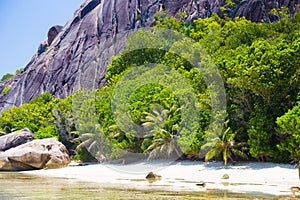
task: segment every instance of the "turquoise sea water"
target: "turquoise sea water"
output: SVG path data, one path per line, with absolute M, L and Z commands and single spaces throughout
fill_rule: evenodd
M 207 193 L 173 192 L 158 191 L 148 190 L 142 191 L 123 188 L 114 188 L 112 187 L 108 188 L 104 185 L 97 183 L 92 183 L 82 182 L 72 179 L 53 178 L 36 176 L 34 175 L 29 175 L 16 172 L 2 172 L 0 175 L 0 199 L 2 200 L 21 199 L 19 200 L 28 199 L 73 199 L 121 199 L 143 199 L 147 200 L 154 199 L 224 199 L 285 199 L 285 197 L 277 197 L 261 194 L 234 194 L 223 191 L 215 191 Z

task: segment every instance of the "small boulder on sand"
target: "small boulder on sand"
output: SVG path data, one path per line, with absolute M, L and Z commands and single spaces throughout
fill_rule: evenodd
M 206 186 L 205 182 L 201 181 L 198 183 L 196 183 L 196 186 L 205 187 Z
M 228 174 L 224 174 L 222 177 L 222 179 L 229 179 L 229 175 Z
M 161 180 L 162 177 L 161 176 L 156 174 L 152 172 L 150 172 L 146 177 L 147 180 L 151 183 L 155 182 L 156 181 Z

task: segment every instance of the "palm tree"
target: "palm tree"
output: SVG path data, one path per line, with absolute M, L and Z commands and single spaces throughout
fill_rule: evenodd
M 89 126 L 89 129 L 86 129 L 87 127 L 78 131 L 79 135 L 79 138 L 81 142 L 77 147 L 76 150 L 80 149 L 81 148 L 86 148 L 90 154 L 96 158 L 99 162 L 106 160 L 105 153 L 106 155 L 107 143 L 108 145 L 106 138 L 105 134 L 104 134 L 99 125 L 100 124 L 98 124 L 93 126 Z
M 88 90 L 84 90 L 79 93 L 75 94 L 72 100 L 72 111 L 75 118 L 75 124 L 76 132 L 79 136 L 80 141 L 81 143 L 77 146 L 76 150 L 85 147 L 88 152 L 95 158 L 100 162 L 105 160 L 105 155 L 107 155 L 106 150 L 110 149 L 109 148 L 109 143 L 104 132 L 103 131 L 100 124 L 99 125 L 98 117 L 96 113 L 95 98 L 94 94 Z
M 169 109 L 164 109 L 160 106 L 156 104 L 152 109 L 147 115 L 142 126 L 144 126 L 148 132 L 145 136 L 147 138 L 153 138 L 153 143 L 144 151 L 149 153 L 148 159 L 165 158 L 169 159 L 172 158 L 178 158 L 182 157 L 182 152 L 179 146 L 177 141 L 178 137 L 178 125 L 173 123 L 171 120 L 172 116 L 176 115 L 180 112 L 178 108 L 174 105 Z
M 230 161 L 234 162 L 232 156 L 236 155 L 243 158 L 247 158 L 247 155 L 242 151 L 238 149 L 239 146 L 243 144 L 244 143 L 236 144 L 234 140 L 236 134 L 230 132 L 230 127 L 229 127 L 218 137 L 213 139 L 209 142 L 204 145 L 203 148 L 208 147 L 210 147 L 210 150 L 206 153 L 205 158 L 206 162 L 211 159 L 219 156 L 222 155 L 225 167 L 227 164 L 228 159 L 230 159 Z
M 135 137 L 133 134 L 126 132 L 125 132 L 116 124 L 109 126 L 110 136 L 109 138 L 113 141 L 114 141 L 114 145 L 115 145 L 122 150 L 130 151 L 134 152 L 138 152 L 140 147 L 139 143 L 140 143 L 139 138 Z

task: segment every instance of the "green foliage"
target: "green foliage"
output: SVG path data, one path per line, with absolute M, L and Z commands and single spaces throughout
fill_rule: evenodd
M 280 8 L 274 8 L 270 11 L 269 12 L 269 13 L 274 15 L 279 16 L 280 19 L 287 19 L 289 15 L 289 11 L 287 7 L 284 6 Z
M 87 162 L 94 161 L 95 159 L 86 148 L 79 148 L 76 153 L 73 157 L 74 160 L 83 162 Z
M 251 126 L 248 131 L 249 137 L 248 144 L 251 146 L 250 153 L 252 156 L 257 158 L 261 160 L 262 161 L 269 160 L 269 159 L 273 152 L 272 136 L 272 132 L 270 132 L 271 127 L 266 127 L 268 121 L 265 114 L 261 113 L 258 113 L 250 119 L 249 124 Z
M 277 118 L 276 124 L 277 122 L 278 126 L 277 130 L 282 138 L 282 140 L 280 144 L 278 144 L 278 148 L 283 152 L 287 151 L 288 153 L 289 151 L 290 159 L 298 158 L 300 155 L 300 148 L 299 150 L 300 142 L 300 104 L 298 101 L 298 104 L 291 109 L 282 116 Z
M 59 135 L 56 124 L 51 126 L 43 127 L 38 130 L 35 134 L 35 138 L 40 139 L 47 138 L 51 138 L 55 137 L 55 138 L 59 139 Z
M 5 87 L 2 91 L 0 96 L 2 96 L 6 94 L 7 94 L 7 93 L 10 89 L 10 87 Z
M 73 108 L 73 114 L 77 116 L 76 125 L 76 129 L 79 136 L 80 143 L 76 149 L 86 148 L 91 154 L 95 158 L 99 161 L 102 161 L 106 157 L 107 157 L 106 153 L 110 147 L 109 144 L 110 144 L 105 135 L 98 121 L 98 117 L 96 112 L 95 99 L 94 93 L 84 90 L 83 91 L 74 95 L 72 104 Z
M 24 68 L 21 68 L 16 70 L 16 74 L 20 73 L 24 71 Z
M 54 118 L 52 114 L 52 109 L 54 105 L 58 102 L 58 99 L 54 98 L 50 93 L 45 93 L 40 96 L 33 99 L 31 103 L 24 104 L 20 107 L 13 106 L 9 109 L 2 112 L 0 118 L 0 128 L 7 133 L 9 133 L 15 130 L 20 130 L 24 128 L 28 128 L 30 130 L 35 134 L 38 133 L 36 137 L 41 138 L 43 134 L 48 137 L 49 135 L 58 136 L 55 132 L 55 127 L 51 127 L 54 123 Z
M 299 157 L 299 115 L 299 102 L 300 50 L 300 13 L 296 13 L 293 17 L 288 18 L 285 8 L 271 11 L 281 17 L 281 21 L 270 24 L 264 23 L 254 23 L 243 18 L 223 19 L 214 14 L 210 18 L 193 20 L 190 24 L 183 20 L 186 16 L 184 12 L 178 14 L 177 18 L 172 17 L 161 11 L 155 15 L 156 27 L 176 30 L 194 39 L 195 43 L 191 44 L 175 36 L 166 40 L 159 41 L 152 31 L 138 31 L 129 38 L 127 46 L 120 56 L 114 57 L 112 63 L 108 66 L 106 75 L 107 85 L 93 92 L 79 91 L 61 100 L 57 99 L 46 93 L 19 107 L 12 107 L 0 114 L 0 132 L 7 133 L 27 127 L 34 133 L 36 138 L 57 137 L 66 145 L 71 155 L 77 154 L 73 158 L 85 161 L 95 158 L 99 160 L 120 155 L 120 151 L 143 153 L 150 153 L 150 158 L 180 156 L 183 152 L 191 157 L 197 157 L 200 148 L 211 147 L 211 151 L 206 152 L 206 159 L 223 159 L 226 165 L 228 159 L 244 158 L 246 153 L 253 158 L 283 162 Z M 202 70 L 201 66 L 207 64 L 210 56 L 217 67 L 224 81 L 227 94 L 227 112 L 229 121 L 226 129 L 220 137 L 215 137 L 217 133 L 209 133 L 208 128 L 212 115 L 212 98 L 219 94 L 208 91 L 213 84 L 207 86 L 205 77 L 209 77 L 216 72 Z M 128 110 L 114 110 L 115 90 L 120 86 L 126 94 L 130 90 L 130 86 L 139 82 L 143 84 L 128 95 Z M 179 125 L 185 117 L 183 110 L 190 107 L 201 110 L 196 120 L 188 120 L 190 126 L 198 128 L 192 131 Z M 126 130 L 117 123 L 116 116 L 128 115 L 135 125 L 144 128 L 145 132 L 135 128 Z M 234 0 L 226 0 L 223 8 L 224 16 L 242 1 Z M 151 83 L 147 82 L 147 75 L 159 74 L 161 80 Z M 8 74 L 2 77 L 1 82 L 9 79 L 14 75 Z M 196 68 L 189 61 L 197 63 L 200 61 L 200 69 Z M 191 88 L 183 87 L 182 78 L 186 81 Z M 155 68 L 149 67 L 151 63 L 159 63 Z M 189 100 L 190 93 L 194 95 L 196 100 Z M 205 135 L 212 140 L 205 144 Z M 4 88 L 1 95 L 5 94 L 10 88 Z M 158 31 L 155 33 L 164 39 L 164 35 Z M 154 48 L 140 48 L 145 44 Z M 204 49 L 208 52 L 209 56 L 203 56 Z M 162 83 L 173 84 L 171 88 Z M 247 145 L 246 152 L 240 150 Z M 134 79 L 139 74 L 141 79 Z M 135 137 L 141 134 L 146 137 Z M 174 70 L 177 74 L 172 74 Z M 185 100 L 184 105 L 181 100 Z
M 233 10 L 237 8 L 238 6 L 242 1 L 240 0 L 225 0 L 224 2 L 223 0 L 220 9 L 221 13 L 219 14 L 223 17 L 226 18 L 231 15 L 229 14 L 234 11 Z
M 136 47 L 137 41 L 141 41 L 138 45 L 155 45 L 159 45 L 152 32 L 142 31 L 136 33 L 133 37 L 128 39 L 128 45 L 126 51 L 119 57 L 115 58 L 108 68 L 106 77 L 109 87 L 114 87 L 114 84 L 122 81 L 121 77 L 127 76 L 127 79 L 134 80 L 136 74 L 140 74 L 138 80 L 132 81 L 132 84 L 137 84 L 138 81 L 145 84 L 131 93 L 128 102 L 128 111 L 133 122 L 139 126 L 143 124 L 146 116 L 154 105 L 161 105 L 163 109 L 170 110 L 174 104 L 180 108 L 178 96 L 180 96 L 185 99 L 185 107 L 198 107 L 201 109 L 209 111 L 209 95 L 204 81 L 199 69 L 196 68 L 184 58 L 191 58 L 195 57 L 193 50 L 192 46 L 186 46 L 185 41 L 178 42 L 171 46 L 172 42 L 163 43 L 164 48 L 173 48 L 177 50 L 182 49 L 188 49 L 192 52 L 181 52 L 186 56 L 183 58 L 171 51 L 166 51 L 161 49 L 147 48 L 139 50 L 130 50 L 136 48 L 141 48 L 138 46 Z M 133 129 L 130 131 L 124 130 L 113 124 L 110 127 L 110 132 L 113 132 L 112 138 L 114 142 L 118 147 L 136 152 L 149 151 L 148 147 L 155 141 L 151 138 L 146 138 L 134 137 L 140 132 Z M 191 131 L 183 128 L 181 131 L 182 136 L 178 141 L 180 145 L 188 147 L 192 142 L 187 136 L 196 135 L 193 145 L 188 151 L 197 151 L 196 148 L 200 146 L 201 141 L 203 138 L 203 129 L 206 127 L 201 127 L 198 133 L 191 133 Z M 160 74 L 160 81 L 154 78 L 150 84 L 146 84 L 142 77 L 149 77 L 152 74 Z M 161 135 L 162 138 L 157 138 L 154 140 L 163 142 L 163 143 L 155 143 L 153 150 L 158 148 L 160 145 L 164 146 L 164 141 L 169 141 L 163 138 L 171 138 L 166 136 Z M 173 124 L 179 127 L 181 119 L 180 115 L 172 116 Z M 183 84 L 179 80 L 184 78 L 188 81 L 193 91 L 188 87 L 184 88 L 178 84 Z M 159 65 L 153 68 L 147 67 L 149 63 L 160 63 L 172 67 L 169 68 Z M 122 85 L 122 91 L 130 91 L 130 82 L 128 81 Z M 196 93 L 198 104 L 193 101 L 187 99 L 191 93 Z M 207 126 L 210 118 L 201 118 L 201 120 L 206 121 L 202 126 Z M 180 76 L 171 73 L 172 69 L 176 70 Z M 181 90 L 174 94 L 174 88 Z M 172 87 L 165 87 L 173 83 Z M 143 65 L 146 67 L 134 67 Z M 176 19 L 170 20 L 175 23 Z M 147 72 L 149 76 L 144 76 Z M 120 115 L 126 111 L 121 111 Z M 122 123 L 129 124 L 123 121 Z
M 132 94 L 131 93 L 130 100 L 130 104 L 129 109 L 131 112 L 131 116 L 132 120 L 138 124 L 142 124 L 141 119 L 144 119 L 146 114 L 150 109 L 152 104 L 153 105 L 158 104 L 164 107 L 165 108 L 171 108 L 173 104 L 177 104 L 177 108 L 179 106 L 178 101 L 175 95 L 171 91 L 164 87 L 160 85 L 156 84 L 148 84 L 150 85 L 145 85 L 141 87 Z
M 75 133 L 76 129 L 75 125 L 76 121 L 72 108 L 72 101 L 73 95 L 71 95 L 60 101 L 53 107 L 52 111 L 55 123 L 57 125 L 59 134 L 62 141 L 67 147 L 70 150 L 70 149 L 74 149 L 76 145 L 74 141 L 73 140 L 79 136 Z M 74 153 L 72 151 L 68 151 L 72 153 Z
M 299 34 L 300 26 L 296 19 L 299 19 L 299 13 L 290 19 L 284 19 L 278 22 L 271 24 L 256 24 L 242 18 L 231 21 L 227 20 L 220 23 L 220 27 L 214 36 L 221 45 L 217 46 L 206 45 L 219 69 L 224 79 L 227 93 L 227 105 L 230 122 L 230 127 L 237 132 L 236 137 L 238 141 L 247 142 L 250 146 L 250 154 L 254 157 L 263 160 L 271 160 L 275 161 L 286 162 L 287 152 L 277 148 L 283 138 L 278 136 L 276 129 L 276 118 L 281 116 L 295 103 L 299 89 Z M 207 42 L 206 35 L 199 40 L 205 42 Z M 209 26 L 204 24 L 203 30 Z M 209 33 L 210 29 L 205 31 Z
M 203 149 L 208 149 L 208 151 L 205 156 L 205 160 L 207 161 L 213 158 L 217 158 L 217 159 L 221 156 L 225 166 L 227 165 L 227 160 L 229 159 L 233 162 L 234 162 L 233 158 L 235 158 L 232 156 L 239 156 L 237 157 L 246 159 L 247 157 L 246 153 L 241 150 L 241 146 L 246 144 L 240 143 L 236 143 L 234 140 L 236 134 L 231 131 L 230 127 L 227 127 L 226 130 L 221 133 L 220 137 L 217 137 L 212 139 L 202 146 Z
M 156 103 L 151 110 L 147 115 L 144 120 L 143 126 L 147 129 L 148 135 L 145 135 L 145 139 L 146 138 L 152 139 L 152 143 L 146 148 L 145 152 L 149 152 L 149 159 L 166 158 L 181 158 L 183 154 L 177 141 L 179 138 L 179 127 L 177 123 L 176 116 L 180 119 L 180 108 L 179 110 L 175 104 L 169 109 L 162 109 L 164 108 Z M 149 144 L 149 140 L 146 140 L 146 144 L 143 145 L 146 146 Z M 175 121 L 173 120 L 175 116 Z
M 49 50 L 49 46 L 47 45 L 45 48 L 44 52 L 47 52 Z
M 156 26 L 161 28 L 172 29 L 177 31 L 180 32 L 182 31 L 182 26 L 185 24 L 184 21 L 181 21 L 177 19 L 176 18 L 169 15 L 165 12 L 159 12 L 154 16 L 156 21 Z M 183 13 L 179 13 L 179 16 L 183 16 L 185 14 Z
M 16 75 L 14 74 L 8 73 L 4 75 L 3 75 L 1 79 L 0 78 L 0 82 L 3 82 L 9 80 Z M 20 72 L 24 71 L 24 68 L 21 68 L 16 70 L 16 74 L 20 73 Z
M 3 75 L 1 79 L 0 78 L 0 82 L 3 82 L 8 80 L 13 77 L 14 77 L 14 74 L 6 73 L 8 74 Z

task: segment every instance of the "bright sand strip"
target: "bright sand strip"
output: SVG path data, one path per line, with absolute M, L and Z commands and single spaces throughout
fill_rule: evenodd
M 62 178 L 75 179 L 82 181 L 95 182 L 104 187 L 114 187 L 128 189 L 157 190 L 195 192 L 226 191 L 240 193 L 246 193 L 259 194 L 261 193 L 284 196 L 291 196 L 291 192 L 290 188 L 294 186 L 300 186 L 300 182 L 298 174 L 298 170 L 291 165 L 268 163 L 239 163 L 235 165 L 231 165 L 224 168 L 221 162 L 205 164 L 201 162 L 194 162 L 185 161 L 181 162 L 174 162 L 169 165 L 165 162 L 142 162 L 125 165 L 109 165 L 95 164 L 83 166 L 71 166 L 60 169 L 29 171 L 23 173 L 45 176 L 58 177 Z M 144 178 L 150 171 L 162 176 L 162 180 L 150 183 Z M 230 179 L 222 179 L 223 174 L 228 174 Z M 205 187 L 195 185 L 204 181 Z

